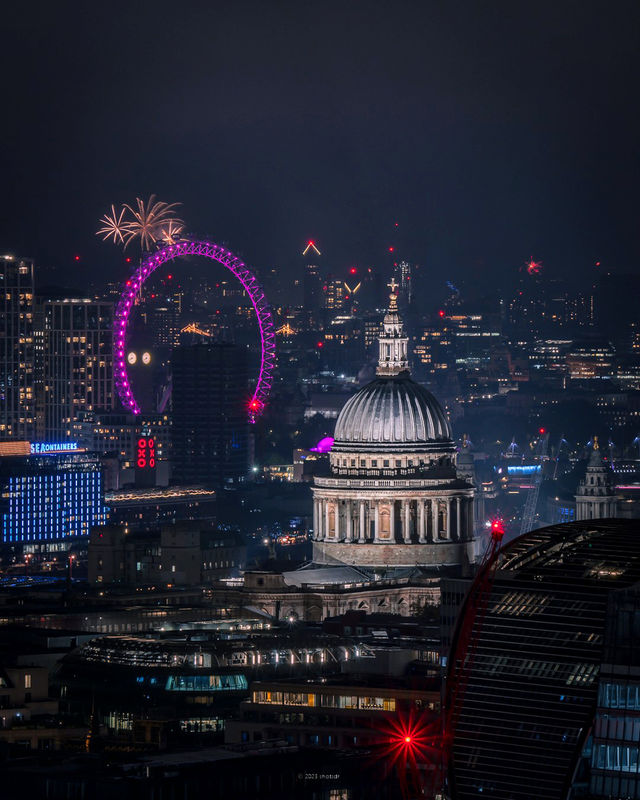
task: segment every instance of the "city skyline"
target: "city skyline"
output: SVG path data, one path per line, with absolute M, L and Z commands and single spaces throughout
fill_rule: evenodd
M 13 66 L 4 97 L 19 126 L 3 130 L 4 174 L 15 190 L 4 198 L 0 226 L 0 246 L 50 269 L 57 280 L 75 282 L 98 270 L 120 277 L 120 256 L 92 239 L 96 223 L 112 203 L 156 193 L 168 202 L 180 202 L 190 231 L 224 243 L 258 268 L 279 267 L 285 276 L 294 277 L 302 242 L 316 238 L 337 270 L 350 264 L 384 266 L 387 247 L 398 233 L 402 256 L 427 266 L 435 282 L 450 279 L 478 283 L 478 272 L 500 278 L 517 271 L 530 256 L 543 261 L 550 274 L 576 279 L 591 271 L 637 272 L 639 208 L 635 188 L 640 117 L 628 93 L 639 62 L 634 36 L 638 20 L 637 5 L 622 2 L 611 8 L 593 1 L 586 4 L 484 7 L 399 3 L 391 12 L 381 2 L 341 9 L 331 4 L 286 7 L 276 18 L 262 3 L 175 14 L 168 3 L 155 4 L 152 16 L 139 7 L 123 17 L 98 8 L 91 16 L 71 7 L 54 13 L 45 8 L 34 18 L 15 8 L 9 16 L 6 58 Z

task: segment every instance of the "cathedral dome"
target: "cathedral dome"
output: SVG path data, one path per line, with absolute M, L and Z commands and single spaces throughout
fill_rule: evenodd
M 449 452 L 454 450 L 449 423 L 439 403 L 431 393 L 411 379 L 407 371 L 399 374 L 375 379 L 356 394 L 344 405 L 336 424 L 332 452 L 378 451 L 397 452 L 401 451 L 432 452 Z

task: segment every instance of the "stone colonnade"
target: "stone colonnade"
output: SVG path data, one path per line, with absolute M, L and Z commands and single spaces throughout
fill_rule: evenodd
M 404 497 L 399 499 L 385 498 L 360 498 L 342 499 L 330 496 L 320 497 L 315 494 L 313 508 L 313 538 L 317 541 L 367 543 L 429 543 L 441 541 L 469 541 L 473 536 L 473 497 L 464 495 L 450 495 L 427 498 Z

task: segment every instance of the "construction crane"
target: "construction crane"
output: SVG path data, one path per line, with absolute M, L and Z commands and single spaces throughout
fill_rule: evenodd
M 543 460 L 546 455 L 548 446 L 549 434 L 543 429 L 541 429 L 535 453 L 535 459 L 538 463 L 538 467 L 534 474 L 533 486 L 529 489 L 521 522 L 520 535 L 527 533 L 533 528 L 542 477 Z
M 555 454 L 555 462 L 553 476 L 553 480 L 556 480 L 557 476 L 560 455 L 561 449 L 563 445 L 569 445 L 563 434 L 561 434 Z

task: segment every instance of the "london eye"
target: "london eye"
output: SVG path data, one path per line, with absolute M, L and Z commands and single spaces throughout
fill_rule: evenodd
M 137 416 L 141 411 L 133 390 L 128 373 L 126 354 L 127 333 L 130 315 L 143 284 L 161 265 L 182 257 L 197 255 L 213 260 L 228 269 L 240 283 L 250 299 L 257 319 L 261 348 L 259 374 L 253 393 L 247 403 L 247 412 L 250 423 L 254 423 L 264 410 L 272 385 L 275 362 L 275 330 L 272 314 L 264 293 L 256 277 L 246 264 L 222 246 L 206 241 L 179 239 L 145 257 L 126 282 L 116 308 L 114 321 L 113 353 L 115 386 L 123 406 Z

